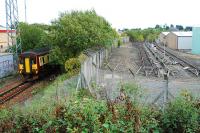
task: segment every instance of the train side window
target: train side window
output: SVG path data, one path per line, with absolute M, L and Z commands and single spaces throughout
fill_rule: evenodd
M 42 56 L 43 64 L 45 64 L 44 56 L 43 58 Z
M 39 57 L 40 66 L 44 65 L 43 64 L 43 62 L 42 57 Z
M 47 64 L 49 61 L 49 55 L 47 55 L 46 58 Z
M 48 55 L 44 56 L 44 59 L 45 63 L 48 63 Z

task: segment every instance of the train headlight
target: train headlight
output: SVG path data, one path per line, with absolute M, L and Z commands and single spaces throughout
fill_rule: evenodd
M 19 70 L 23 70 L 23 64 L 19 64 Z
M 33 70 L 37 70 L 37 64 L 33 64 L 32 67 Z

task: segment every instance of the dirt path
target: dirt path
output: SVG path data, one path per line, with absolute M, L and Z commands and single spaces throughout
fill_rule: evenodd
M 138 49 L 134 47 L 133 48 L 131 43 L 126 44 L 128 45 L 124 45 L 119 48 L 114 48 L 112 51 L 111 56 L 109 62 L 110 67 L 114 69 L 117 72 L 128 72 L 129 70 L 128 71 L 129 67 L 132 71 L 136 72 L 139 68 L 137 64 L 138 64 L 139 60 L 138 53 Z

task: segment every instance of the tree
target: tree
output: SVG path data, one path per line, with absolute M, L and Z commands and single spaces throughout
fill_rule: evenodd
M 26 23 L 20 23 L 19 28 L 20 26 L 20 34 L 22 47 L 22 51 L 25 51 L 36 48 L 43 47 L 47 46 L 47 33 L 41 28 L 35 25 L 30 25 Z
M 161 26 L 157 24 L 155 27 L 155 29 L 161 28 L 159 27 Z
M 182 25 L 176 25 L 176 29 L 178 29 L 180 31 L 184 29 Z
M 191 26 L 187 26 L 185 29 L 185 31 L 192 31 L 192 27 Z
M 140 42 L 144 42 L 144 38 L 142 34 L 141 33 L 138 37 L 138 41 Z
M 141 30 L 142 29 L 133 29 L 129 30 L 126 32 L 128 36 L 129 36 L 131 41 L 136 42 L 142 42 L 146 40 L 146 41 L 153 42 L 157 39 L 155 38 L 158 38 L 158 35 L 163 31 L 165 31 L 165 29 L 164 29 L 160 27 L 156 29 L 154 28 L 149 28 Z
M 51 39 L 53 46 L 52 44 L 54 54 L 56 54 L 57 57 L 54 57 L 55 55 L 51 55 L 55 58 L 59 64 L 64 64 L 64 63 L 66 59 L 78 56 L 82 51 L 88 49 L 88 48 L 99 47 L 104 47 L 108 46 L 112 44 L 117 35 L 116 31 L 112 29 L 111 25 L 102 17 L 97 15 L 95 11 L 93 10 L 91 11 L 75 11 L 62 13 L 58 19 L 52 22 L 52 29 L 50 32 Z
M 165 30 L 169 30 L 169 26 L 166 26 Z

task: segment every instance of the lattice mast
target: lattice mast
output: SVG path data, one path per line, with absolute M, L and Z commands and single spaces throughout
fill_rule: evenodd
M 18 5 L 17 0 L 5 0 L 6 17 L 6 27 L 8 38 L 8 42 L 9 52 L 20 53 L 21 53 L 22 49 L 21 51 L 21 43 L 20 34 L 18 26 L 19 24 L 18 9 Z

